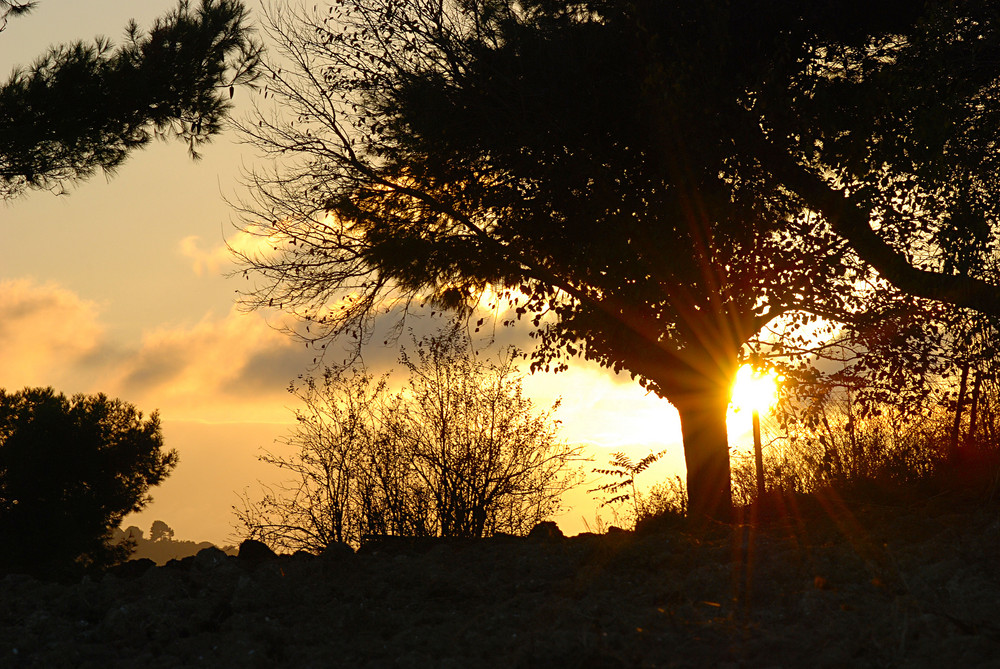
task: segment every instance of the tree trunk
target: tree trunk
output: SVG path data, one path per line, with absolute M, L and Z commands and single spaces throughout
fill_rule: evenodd
M 733 345 L 728 348 L 721 343 L 711 348 L 690 347 L 671 359 L 662 360 L 662 364 L 648 364 L 647 369 L 656 371 L 646 377 L 653 380 L 660 396 L 668 400 L 679 412 L 687 473 L 688 515 L 692 518 L 710 519 L 726 522 L 732 521 L 731 477 L 727 426 L 726 421 L 731 392 L 738 365 L 738 338 L 733 338 Z M 723 342 L 728 339 L 719 336 L 718 340 Z
M 680 416 L 687 473 L 688 505 L 689 515 L 694 518 L 708 518 L 729 523 L 732 515 L 730 464 L 726 418 L 729 400 L 727 388 L 725 393 L 707 392 L 688 397 L 684 402 L 675 403 Z

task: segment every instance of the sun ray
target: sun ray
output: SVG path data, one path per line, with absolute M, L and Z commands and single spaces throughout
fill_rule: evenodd
M 750 364 L 742 366 L 738 371 L 733 387 L 731 397 L 731 407 L 735 412 L 756 410 L 763 414 L 773 407 L 777 400 L 778 394 L 778 385 L 783 378 L 773 369 L 763 371 L 754 369 Z

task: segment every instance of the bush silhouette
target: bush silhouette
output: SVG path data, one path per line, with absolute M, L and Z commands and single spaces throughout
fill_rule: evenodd
M 147 420 L 133 405 L 101 395 L 66 397 L 49 388 L 34 388 L 10 394 L 0 389 L 0 570 L 50 574 L 68 572 L 74 568 L 112 564 L 127 557 L 131 543 L 111 545 L 112 533 L 127 513 L 141 509 L 150 499 L 146 491 L 163 480 L 177 463 L 176 451 L 163 452 L 160 422 L 155 411 Z
M 329 370 L 321 379 L 306 379 L 304 387 L 292 389 L 306 407 L 297 412 L 298 426 L 285 442 L 299 449 L 295 455 L 283 458 L 266 452 L 261 459 L 293 474 L 295 480 L 269 491 L 258 502 L 245 497 L 243 507 L 236 507 L 240 538 L 259 539 L 273 548 L 319 552 L 332 543 L 361 544 L 365 536 L 448 537 L 479 537 L 502 533 L 522 535 L 560 509 L 560 496 L 578 482 L 579 474 L 573 467 L 581 449 L 559 442 L 553 411 L 536 411 L 530 399 L 524 397 L 512 350 L 491 365 L 477 358 L 469 339 L 456 328 L 415 342 L 415 354 L 400 356 L 410 380 L 400 393 L 390 393 L 386 383 L 358 370 Z

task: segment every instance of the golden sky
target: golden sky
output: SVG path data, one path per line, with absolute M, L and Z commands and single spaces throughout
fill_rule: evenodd
M 169 480 L 152 491 L 155 502 L 142 513 L 125 520 L 146 530 L 155 518 L 166 521 L 180 538 L 225 543 L 232 530 L 231 507 L 245 488 L 255 489 L 257 479 L 274 480 L 275 470 L 256 462 L 257 453 L 290 428 L 294 399 L 285 391 L 289 381 L 306 370 L 314 355 L 271 327 L 282 314 L 240 313 L 233 303 L 241 279 L 223 276 L 232 266 L 223 241 L 236 235 L 235 218 L 223 198 L 239 195 L 239 170 L 256 159 L 251 150 L 226 133 L 204 149 L 201 161 L 191 161 L 183 144 L 159 142 L 132 157 L 113 177 L 99 175 L 62 196 L 43 191 L 0 205 L 0 377 L 1 387 L 50 386 L 68 394 L 104 392 L 132 403 L 145 412 L 160 410 L 167 447 L 178 449 L 181 462 Z M 604 465 L 612 451 L 623 450 L 636 457 L 667 448 L 667 456 L 645 475 L 647 484 L 684 469 L 676 412 L 666 402 L 650 396 L 630 380 L 582 363 L 561 375 L 538 374 L 527 379 L 526 389 L 543 408 L 562 395 L 563 439 L 590 444 L 596 465 Z M 0 72 L 7 73 L 15 64 L 28 64 L 51 43 L 104 35 L 117 40 L 130 17 L 144 25 L 176 6 L 174 0 L 42 0 L 33 14 L 12 20 L 0 37 Z M 574 509 L 557 520 L 567 534 L 584 530 L 583 518 L 592 524 L 599 509 L 583 489 L 569 499 Z M 396 359 L 397 349 L 370 352 L 369 366 L 384 370 Z M 250 92 L 239 90 L 234 101 L 246 107 Z

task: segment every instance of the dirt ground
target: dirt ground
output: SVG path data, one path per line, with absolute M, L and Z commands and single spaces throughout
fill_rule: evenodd
M 0 667 L 328 667 L 335 666 L 410 667 L 973 667 L 1000 666 L 1000 504 L 938 495 L 926 500 L 880 504 L 843 504 L 834 497 L 785 502 L 780 519 L 764 526 L 718 525 L 698 530 L 662 522 L 631 532 L 571 537 L 496 538 L 478 541 L 403 541 L 367 546 L 355 554 L 345 547 L 324 556 L 230 557 L 213 548 L 160 568 L 141 561 L 67 585 L 11 574 L 0 579 Z

